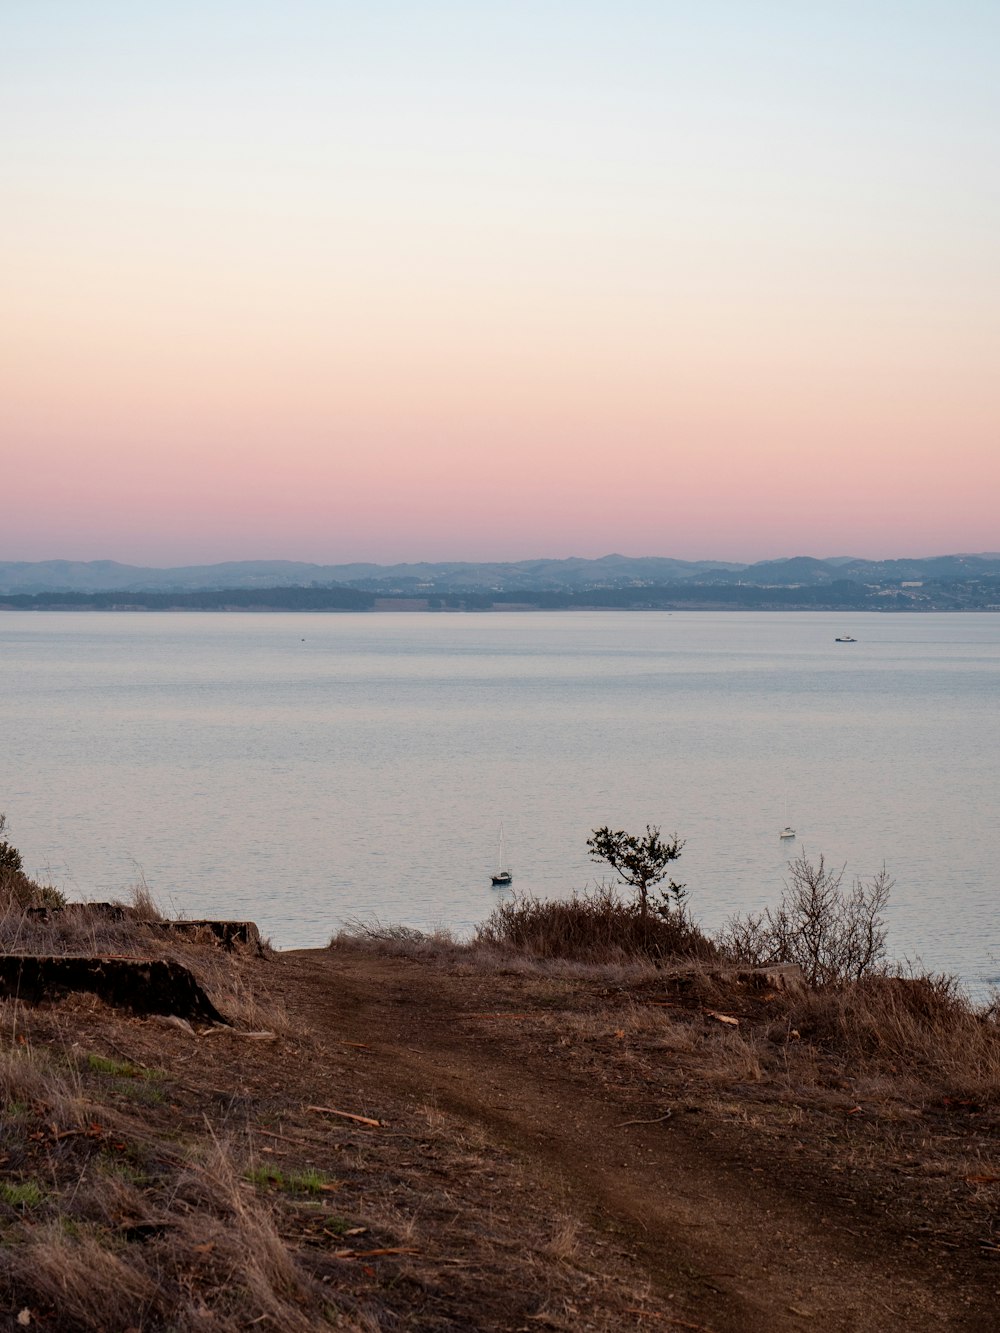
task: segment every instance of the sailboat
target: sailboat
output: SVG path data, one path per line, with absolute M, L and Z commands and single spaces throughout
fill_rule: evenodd
M 792 839 L 796 837 L 796 830 L 790 826 L 787 821 L 787 796 L 785 799 L 785 818 L 786 822 L 784 827 L 779 832 L 779 839 Z
M 505 844 L 503 824 L 501 822 L 498 837 L 498 848 L 497 871 L 491 875 L 492 886 L 504 886 L 512 884 L 512 872 L 506 864 Z

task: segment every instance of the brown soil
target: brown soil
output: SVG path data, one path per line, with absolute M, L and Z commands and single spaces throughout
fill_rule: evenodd
M 765 1330 L 996 1330 L 1000 1268 L 1000 1172 L 992 1167 L 998 1123 L 986 1109 L 954 1099 L 912 1105 L 899 1091 L 862 1088 L 805 1043 L 774 1038 L 776 1014 L 762 1001 L 728 1008 L 741 1025 L 722 1024 L 696 996 L 607 971 L 491 970 L 458 960 L 393 957 L 343 944 L 332 950 L 297 951 L 252 966 L 289 1021 L 272 1041 L 223 1032 L 200 1038 L 81 999 L 20 1016 L 21 1033 L 29 1043 L 58 1042 L 156 1067 L 165 1100 L 142 1109 L 146 1134 L 173 1134 L 175 1158 L 207 1128 L 244 1156 L 257 1193 L 274 1208 L 281 1237 L 312 1285 L 297 1298 L 304 1326 L 426 1330 L 683 1329 L 737 1333 Z M 7 1133 L 5 1171 L 70 1180 L 95 1143 L 65 1134 L 48 1113 L 22 1147 Z M 201 1323 L 179 1302 L 173 1327 L 282 1327 L 280 1315 L 250 1306 L 226 1324 L 217 1274 L 204 1276 Z M 83 1328 L 40 1300 L 22 1276 L 8 1285 L 8 1320 L 25 1307 L 40 1328 Z M 142 1157 L 148 1207 L 177 1187 L 170 1155 L 146 1148 Z M 297 1197 L 288 1179 L 311 1169 L 326 1182 L 317 1196 Z M 129 1151 L 124 1093 L 107 1150 Z M 148 1247 L 141 1216 L 122 1219 Z M 134 1327 L 168 1327 L 150 1315 Z

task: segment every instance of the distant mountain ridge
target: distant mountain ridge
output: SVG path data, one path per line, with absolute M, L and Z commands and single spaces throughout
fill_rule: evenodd
M 245 561 L 163 568 L 134 566 L 108 560 L 82 561 L 0 562 L 0 594 L 135 592 L 174 593 L 227 590 L 255 590 L 281 587 L 350 588 L 383 596 L 491 592 L 571 592 L 680 584 L 818 588 L 847 580 L 862 585 L 886 587 L 930 581 L 934 583 L 1000 577 L 1000 553 L 980 553 L 869 561 L 844 555 L 822 559 L 804 556 L 746 564 L 720 561 L 688 561 L 662 557 L 630 557 L 614 554 L 598 558 L 535 559 L 512 562 L 425 562 L 384 565 L 358 562 L 333 566 L 290 561 Z

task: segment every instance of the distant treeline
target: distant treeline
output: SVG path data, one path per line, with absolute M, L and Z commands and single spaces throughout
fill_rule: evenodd
M 557 591 L 517 590 L 440 593 L 395 591 L 383 594 L 344 586 L 290 586 L 269 588 L 157 592 L 148 591 L 60 592 L 0 595 L 0 610 L 45 610 L 364 611 L 381 609 L 433 611 L 485 611 L 519 607 L 547 610 L 596 609 L 647 610 L 786 610 L 883 611 L 1000 610 L 1000 578 L 924 583 L 912 591 L 878 588 L 845 579 L 824 585 L 792 587 L 682 582 L 651 586 L 618 587 Z
M 186 592 L 111 591 L 94 593 L 58 592 L 0 596 L 0 608 L 38 610 L 279 610 L 312 611 L 341 610 L 360 611 L 373 609 L 376 599 L 374 594 L 345 587 L 319 588 L 293 586 L 280 588 L 205 590 Z
M 505 592 L 448 594 L 427 599 L 431 609 L 500 609 L 511 604 L 554 610 L 593 608 L 633 610 L 781 610 L 886 611 L 1000 610 L 1000 578 L 925 583 L 913 591 L 876 587 L 845 579 L 822 585 L 792 587 L 682 582 L 653 586 L 561 591 Z
M 451 608 L 484 609 L 512 604 L 530 605 L 543 609 L 603 608 L 610 609 L 866 609 L 876 600 L 869 590 L 858 584 L 845 580 L 821 587 L 799 588 L 768 588 L 744 586 L 680 583 L 657 586 L 597 589 L 560 592 L 511 592 L 455 594 L 429 599 L 430 604 Z

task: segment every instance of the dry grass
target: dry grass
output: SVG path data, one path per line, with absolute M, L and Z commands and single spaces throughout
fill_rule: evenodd
M 301 1029 L 274 1045 L 213 1037 L 200 1042 L 96 1007 L 92 1014 L 73 1002 L 28 1016 L 52 1045 L 35 1041 L 18 1005 L 0 1005 L 0 1147 L 10 1192 L 0 1195 L 0 1287 L 9 1312 L 28 1307 L 39 1326 L 66 1329 L 270 1329 L 447 1327 L 454 1311 L 504 1308 L 490 1327 L 550 1326 L 607 1330 L 633 1326 L 628 1313 L 647 1298 L 606 1279 L 608 1252 L 565 1198 L 546 1199 L 486 1132 L 438 1105 L 388 1104 L 361 1075 L 373 1058 L 366 1047 L 324 1050 Z M 932 1125 L 901 1101 L 920 1087 L 996 1099 L 997 1033 L 992 1015 L 974 1012 L 947 981 L 885 978 L 790 999 L 727 988 L 723 966 L 553 960 L 435 937 L 367 933 L 364 946 L 344 936 L 334 948 L 402 953 L 429 966 L 399 970 L 431 991 L 447 982 L 469 1010 L 460 1021 L 483 1040 L 519 1041 L 551 1069 L 564 1064 L 573 1078 L 624 1089 L 623 1122 L 673 1118 L 663 1134 L 675 1132 L 685 1111 L 699 1111 L 713 1141 L 722 1126 L 727 1143 L 745 1143 L 762 1169 L 781 1172 L 807 1149 L 819 1174 L 834 1150 L 855 1170 L 918 1172 L 932 1181 L 991 1175 L 988 1147 L 967 1141 L 947 1161 L 918 1146 Z M 283 964 L 172 941 L 171 951 L 212 979 L 221 1006 L 244 986 L 249 1003 L 265 1004 L 268 981 Z M 324 1122 L 302 1110 L 309 1100 L 383 1117 L 381 1132 Z M 879 1104 L 878 1117 L 848 1119 L 860 1081 Z M 368 1269 L 343 1257 L 346 1247 L 391 1255 Z M 313 1193 L 279 1186 L 313 1172 L 330 1184 Z M 740 1013 L 740 1027 L 719 1025 L 710 1010 Z M 340 1061 L 331 1090 L 315 1091 Z M 496 980 L 455 981 L 474 970 Z M 503 1023 L 499 1010 L 516 1010 L 517 1024 Z M 258 1009 L 253 1026 L 272 1026 Z
M 791 1009 L 790 1018 L 803 1037 L 847 1061 L 854 1068 L 910 1088 L 920 1085 L 930 1092 L 950 1092 L 993 1102 L 1000 1099 L 1000 1022 L 994 1008 L 980 1009 L 971 1004 L 952 978 L 937 976 L 885 976 L 871 977 L 852 984 L 813 991 Z
M 596 963 L 616 963 L 634 959 L 709 958 L 716 956 L 717 949 L 680 908 L 664 918 L 655 914 L 643 918 L 638 901 L 624 903 L 613 888 L 605 885 L 565 900 L 542 900 L 528 896 L 516 896 L 499 904 L 476 932 L 476 942 L 496 950 L 530 955 L 540 959 L 567 959 Z
M 648 1005 L 605 1008 L 601 1013 L 564 1015 L 564 1038 L 590 1041 L 617 1030 L 629 1041 L 656 1041 L 681 1053 L 696 1053 L 701 1070 L 716 1084 L 783 1084 L 801 1091 L 859 1084 L 859 1079 L 882 1103 L 949 1094 L 1000 1103 L 1000 1011 L 974 1006 L 950 977 L 877 974 L 814 987 L 798 998 L 771 996 L 766 1004 L 727 977 L 727 966 L 720 966 L 707 941 L 690 923 L 663 922 L 664 934 L 644 946 L 636 909 L 604 888 L 591 895 L 554 903 L 519 897 L 501 904 L 467 944 L 443 932 L 427 935 L 409 928 L 356 924 L 330 941 L 332 950 L 364 950 L 448 967 L 457 974 L 518 975 L 537 982 L 601 982 L 609 989 L 646 993 L 653 982 L 678 995 L 685 1008 L 743 1014 L 739 1028 L 705 1028 L 696 1036 L 688 1023 L 653 1017 Z
M 297 1259 L 280 1234 L 278 1217 L 245 1180 L 244 1152 L 217 1137 L 210 1127 L 186 1146 L 170 1143 L 168 1120 L 154 1128 L 144 1099 L 133 1099 L 122 1071 L 141 1084 L 144 1072 L 123 1061 L 87 1056 L 72 1047 L 61 1053 L 33 1046 L 19 1035 L 0 1054 L 0 1093 L 5 1101 L 0 1141 L 6 1164 L 0 1210 L 0 1283 L 15 1309 L 28 1309 L 32 1319 L 70 1333 L 114 1328 L 185 1329 L 204 1325 L 234 1333 L 256 1324 L 301 1333 L 319 1327 L 361 1327 Z M 9 1032 L 17 1029 L 12 1004 L 4 1006 Z
M 34 894 L 22 901 L 0 891 L 0 951 L 8 953 L 29 953 L 41 955 L 58 955 L 110 953 L 129 954 L 148 952 L 153 939 L 152 933 L 143 929 L 143 921 L 163 921 L 163 915 L 145 884 L 141 883 L 131 889 L 127 898 L 106 903 L 67 903 L 60 893 L 56 902 Z
M 55 1066 L 46 1052 L 19 1042 L 14 1035 L 17 1030 L 16 1005 L 4 1001 L 0 1006 L 0 1018 L 4 1025 L 4 1045 L 0 1052 L 0 1096 L 4 1116 L 9 1117 L 22 1109 L 42 1109 L 65 1127 L 77 1128 L 85 1124 L 88 1108 L 81 1094 L 80 1082 L 72 1065 Z
M 611 962 L 596 962 L 567 958 L 545 959 L 474 940 L 467 942 L 457 940 L 447 932 L 424 933 L 410 928 L 384 927 L 377 924 L 354 922 L 332 937 L 328 946 L 331 952 L 355 955 L 360 951 L 375 957 L 397 958 L 446 966 L 457 974 L 522 976 L 528 979 L 594 981 L 622 988 L 654 980 L 661 976 L 661 969 L 648 958 L 618 958 Z
M 469 945 L 455 939 L 449 931 L 443 930 L 426 933 L 412 927 L 382 924 L 378 919 L 367 920 L 355 919 L 348 922 L 344 928 L 331 937 L 328 948 L 334 952 L 342 948 L 353 952 L 360 946 L 379 956 L 424 959 L 434 962 L 462 957 L 468 952 Z
M 236 953 L 225 954 L 213 942 L 204 944 L 181 939 L 165 942 L 161 936 L 154 936 L 152 943 L 156 956 L 167 958 L 182 964 L 190 970 L 218 1010 L 232 1026 L 242 1031 L 284 1034 L 290 1031 L 290 1022 L 283 1004 L 271 994 L 271 981 L 276 962 Z
M 552 1234 L 545 1247 L 545 1252 L 552 1258 L 562 1264 L 574 1264 L 580 1256 L 581 1227 L 579 1221 L 570 1215 L 556 1220 Z

